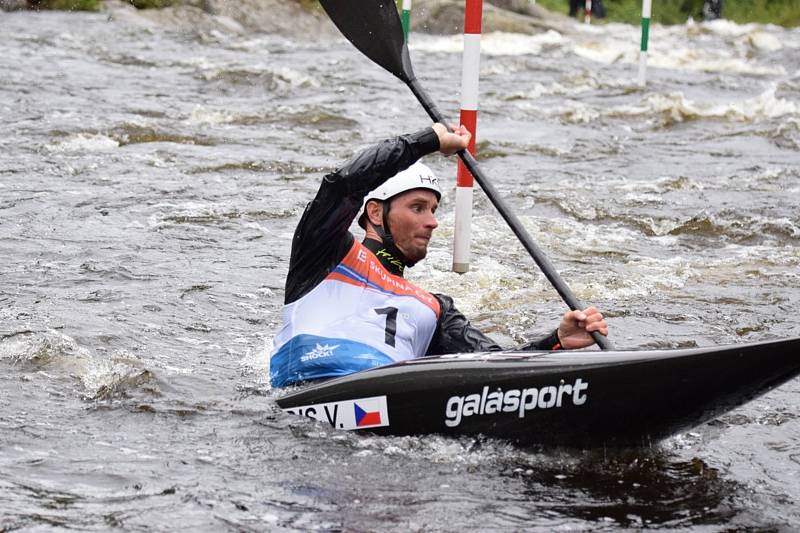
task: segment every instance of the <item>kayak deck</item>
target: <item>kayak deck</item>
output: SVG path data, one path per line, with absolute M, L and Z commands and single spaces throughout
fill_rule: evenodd
M 586 447 L 616 445 L 645 445 L 712 419 L 759 396 L 800 374 L 800 338 L 776 341 L 715 347 L 668 350 L 616 351 L 497 352 L 485 354 L 463 354 L 421 358 L 385 366 L 301 388 L 275 400 L 282 410 L 323 420 L 340 429 L 366 430 L 377 434 L 398 435 L 430 434 L 487 436 L 510 439 L 523 444 L 539 443 Z

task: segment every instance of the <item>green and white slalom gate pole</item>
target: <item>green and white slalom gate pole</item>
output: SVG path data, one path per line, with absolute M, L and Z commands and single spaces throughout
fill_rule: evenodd
M 652 0 L 643 0 L 642 11 L 642 21 L 641 26 L 642 30 L 641 35 L 641 41 L 638 76 L 638 84 L 643 87 L 646 85 L 646 76 L 649 34 L 650 21 L 652 8 Z
M 410 13 L 412 5 L 412 0 L 402 0 L 402 12 L 401 19 L 403 31 L 404 41 L 408 43 L 408 35 L 410 28 Z

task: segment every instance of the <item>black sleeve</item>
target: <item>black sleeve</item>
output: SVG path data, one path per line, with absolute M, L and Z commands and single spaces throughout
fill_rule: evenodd
M 455 353 L 464 353 L 497 351 L 504 350 L 496 342 L 471 325 L 468 319 L 459 311 L 455 307 L 451 297 L 441 294 L 433 294 L 439 302 L 441 311 L 435 332 L 427 351 L 427 356 Z M 516 350 L 523 351 L 552 350 L 560 345 L 555 331 L 549 335 L 516 348 Z
M 431 127 L 418 132 L 386 140 L 360 153 L 334 172 L 324 177 L 316 196 L 306 207 L 294 234 L 285 290 L 285 305 L 295 301 L 313 289 L 341 260 L 353 244 L 354 237 L 348 230 L 359 210 L 366 194 L 400 171 L 405 169 L 422 157 L 439 149 L 438 137 Z

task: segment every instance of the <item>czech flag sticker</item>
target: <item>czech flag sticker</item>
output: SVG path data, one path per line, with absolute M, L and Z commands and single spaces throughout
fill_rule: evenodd
M 323 422 L 327 422 L 336 429 L 351 430 L 390 426 L 386 396 L 377 396 L 375 397 L 362 398 L 319 404 L 307 405 L 283 409 L 286 412 L 293 414 L 309 417 Z
M 380 426 L 382 425 L 381 411 L 379 406 L 374 410 L 366 410 L 372 408 L 369 406 L 365 406 L 362 399 L 360 406 L 358 401 L 354 401 L 353 403 L 356 427 L 360 428 Z M 376 406 L 372 406 L 374 409 Z

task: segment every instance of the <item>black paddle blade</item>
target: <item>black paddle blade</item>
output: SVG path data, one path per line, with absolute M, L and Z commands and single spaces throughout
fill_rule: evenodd
M 349 41 L 366 56 L 403 81 L 407 83 L 414 78 L 413 72 L 407 47 L 404 42 L 402 26 L 394 0 L 319 0 L 322 6 L 336 26 Z

